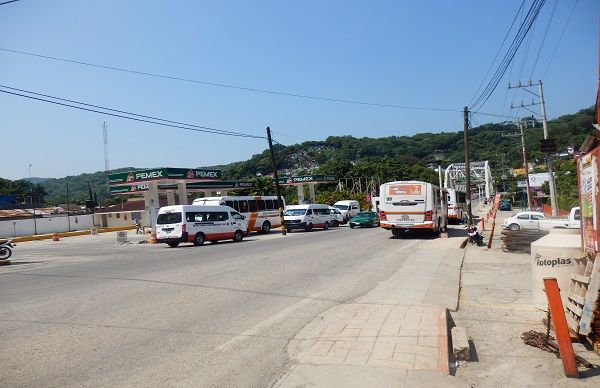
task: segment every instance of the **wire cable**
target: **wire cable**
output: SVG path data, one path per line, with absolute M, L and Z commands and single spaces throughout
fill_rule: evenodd
M 126 111 L 119 110 L 91 104 L 80 102 L 79 101 L 62 98 L 40 93 L 29 91 L 22 89 L 6 86 L 1 84 L 0 87 L 7 89 L 26 93 L 38 96 L 50 98 L 55 100 L 73 103 L 80 105 L 101 109 L 133 116 L 156 120 L 179 125 L 183 125 L 202 129 L 213 130 L 223 134 L 239 135 L 241 134 L 233 131 L 219 130 L 211 128 L 169 120 L 156 117 L 138 114 Z
M 541 43 L 529 77 L 530 81 L 531 80 L 534 72 L 539 60 L 548 32 L 553 20 L 558 3 L 558 0 L 555 0 L 549 20 L 543 35 Z
M 7 0 L 9 1 L 0 2 L 0 5 L 3 5 L 19 1 L 20 0 Z
M 260 136 L 221 130 L 213 128 L 195 125 L 180 123 L 182 124 L 169 124 L 177 122 L 160 119 L 153 119 L 158 121 L 153 121 L 152 119 L 138 118 L 141 117 L 151 117 L 142 115 L 129 113 L 123 114 L 110 112 L 124 112 L 95 105 L 99 109 L 86 108 L 93 105 L 76 102 L 75 103 L 83 106 L 79 106 L 59 101 L 73 101 L 69 100 L 56 98 L 57 102 L 46 98 L 36 97 L 36 93 L 25 91 L 25 93 L 29 93 L 34 95 L 29 95 L 8 90 L 4 90 L 0 89 L 1 93 L 17 96 L 53 104 L 85 111 L 92 112 L 115 117 L 157 125 L 170 127 L 205 133 L 241 137 L 260 139 L 267 139 L 263 136 Z M 1 84 L 0 88 L 8 88 Z
M 545 3 L 546 0 L 534 0 L 520 27 L 502 61 L 486 87 L 479 97 L 474 102 L 472 107 L 475 111 L 481 108 L 487 101 L 494 92 L 520 47 L 527 36 L 538 16 L 541 9 Z
M 542 79 L 544 79 L 550 67 L 557 52 L 557 51 L 566 29 L 570 21 L 576 6 L 578 2 L 578 0 L 576 0 L 573 4 L 573 5 L 570 12 L 566 22 L 562 30 L 558 40 L 555 46 L 552 54 L 546 69 L 543 74 Z
M 468 106 L 474 100 L 484 83 L 488 76 L 490 72 L 508 37 L 514 25 L 516 20 L 520 13 L 525 3 L 525 0 L 523 0 L 508 30 L 505 35 L 503 40 L 500 46 L 497 51 L 495 56 L 488 69 L 479 86 L 470 100 Z
M 460 110 L 454 109 L 401 105 L 343 99 L 316 96 L 254 88 L 222 83 L 211 82 L 147 72 L 111 66 L 101 65 L 92 63 L 39 54 L 16 50 L 9 49 L 0 47 L 0 51 L 47 59 L 57 61 L 116 71 L 152 77 L 192 83 L 217 87 L 240 90 L 249 92 L 275 95 L 305 99 L 357 105 L 414 110 L 449 112 L 455 112 Z

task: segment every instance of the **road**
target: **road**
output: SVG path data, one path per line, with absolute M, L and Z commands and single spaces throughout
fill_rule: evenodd
M 285 237 L 273 232 L 269 236 L 252 235 L 241 243 L 224 242 L 200 247 L 184 246 L 174 249 L 161 245 L 118 245 L 106 238 L 95 241 L 93 236 L 64 239 L 60 243 L 44 242 L 21 244 L 15 249 L 16 262 L 29 263 L 0 268 L 0 365 L 0 386 L 222 386 L 259 387 L 272 385 L 289 369 L 291 362 L 286 352 L 287 343 L 305 326 L 326 310 L 361 296 L 395 273 L 416 244 L 425 244 L 427 239 L 396 239 L 380 228 L 352 230 L 342 227 L 326 231 L 294 232 Z

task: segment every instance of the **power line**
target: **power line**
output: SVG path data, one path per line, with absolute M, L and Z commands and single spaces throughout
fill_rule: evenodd
M 523 7 L 525 3 L 525 0 L 523 0 L 506 34 L 500 46 L 497 51 L 495 56 L 490 65 L 488 69 L 479 86 L 475 92 L 473 96 L 469 102 L 469 106 L 477 95 L 483 85 L 489 74 L 497 58 L 500 53 L 502 48 L 512 29 L 519 14 L 520 14 Z
M 558 0 L 555 0 L 549 20 L 543 35 L 541 43 L 532 69 L 529 78 L 530 80 L 532 77 L 538 62 L 545 42 L 549 29 L 552 24 L 552 20 L 553 20 L 558 3 Z
M 534 0 L 528 12 L 514 37 L 512 42 L 493 76 L 491 78 L 486 87 L 472 105 L 473 109 L 477 108 L 480 109 L 494 92 L 520 47 L 527 36 L 537 18 L 538 15 L 546 0 Z
M 228 131 L 202 126 L 177 122 L 139 114 L 132 113 L 104 107 L 46 95 L 42 94 L 0 85 L 0 88 L 9 89 L 5 90 L 0 89 L 0 92 L 3 93 L 62 106 L 68 107 L 80 110 L 97 113 L 110 116 L 157 125 L 199 132 L 222 135 L 261 139 L 265 139 L 265 137 L 243 133 Z M 73 102 L 81 106 L 75 105 L 61 101 Z M 23 93 L 14 92 L 9 90 L 23 91 Z M 35 96 L 45 96 L 52 99 L 38 97 Z M 94 110 L 90 107 L 99 108 Z
M 570 12 L 566 22 L 562 30 L 556 45 L 551 56 L 551 57 L 542 77 L 542 79 L 544 79 L 552 63 L 555 56 L 560 43 L 571 18 L 578 1 L 576 0 L 573 4 L 573 5 Z
M 138 114 L 126 111 L 119 110 L 91 104 L 85 103 L 79 101 L 62 98 L 40 93 L 29 91 L 22 89 L 6 86 L 1 84 L 0 87 L 11 90 L 16 91 L 22 92 L 34 95 L 53 99 L 55 100 L 67 102 L 76 104 L 110 111 L 124 114 L 148 119 L 161 121 L 173 124 L 182 125 L 188 126 L 201 129 L 213 130 L 223 134 L 241 135 L 239 133 L 231 131 L 221 130 L 200 126 L 174 121 L 163 119 L 156 117 Z
M 401 105 L 383 103 L 360 101 L 348 99 L 341 99 L 277 91 L 240 86 L 229 84 L 197 80 L 186 78 L 134 70 L 112 66 L 102 65 L 81 61 L 15 50 L 0 47 L 1 51 L 47 59 L 57 61 L 116 71 L 152 77 L 192 83 L 217 87 L 239 90 L 256 93 L 270 94 L 275 95 L 298 98 L 322 101 L 368 106 L 387 108 L 430 111 L 449 112 L 457 112 L 460 110 L 454 109 Z
M 0 3 L 0 5 L 3 5 L 19 1 L 20 0 L 8 0 L 10 1 L 5 1 Z

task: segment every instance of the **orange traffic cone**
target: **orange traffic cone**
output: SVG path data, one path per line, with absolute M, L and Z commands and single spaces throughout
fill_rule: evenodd
M 59 237 L 58 233 L 53 233 L 52 236 L 52 241 L 59 241 Z
M 154 231 L 152 231 L 150 235 L 150 241 L 149 239 L 150 244 L 157 244 L 156 232 Z

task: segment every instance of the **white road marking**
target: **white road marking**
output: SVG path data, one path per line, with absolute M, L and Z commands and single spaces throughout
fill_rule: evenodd
M 225 343 L 217 347 L 217 350 L 225 352 L 235 345 L 257 334 L 281 320 L 294 311 L 309 303 L 314 302 L 315 299 L 320 297 L 321 293 L 315 293 L 285 308 L 279 312 L 260 323 L 236 336 L 235 336 Z

